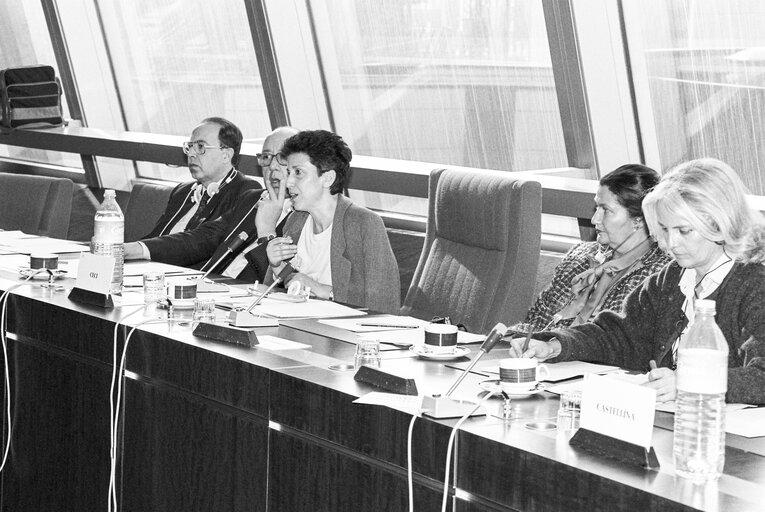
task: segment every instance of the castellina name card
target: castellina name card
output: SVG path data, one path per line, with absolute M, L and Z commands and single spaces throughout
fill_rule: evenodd
M 582 396 L 580 427 L 639 446 L 650 449 L 652 439 L 656 394 L 653 389 L 613 378 L 588 373 L 585 378 Z

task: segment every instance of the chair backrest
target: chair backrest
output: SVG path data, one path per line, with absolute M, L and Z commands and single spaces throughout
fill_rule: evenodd
M 169 185 L 140 182 L 133 182 L 128 203 L 125 210 L 125 242 L 137 241 L 150 232 L 166 208 L 173 186 Z
M 429 187 L 429 211 L 425 243 L 401 312 L 426 319 L 435 316 L 449 315 L 454 323 L 463 323 L 472 332 L 488 332 L 497 322 L 512 323 L 523 319 L 532 301 L 540 249 L 541 225 L 541 185 L 537 182 L 520 180 L 508 173 L 490 172 L 469 172 L 456 170 L 438 169 L 431 172 Z
M 0 173 L 0 228 L 4 230 L 20 230 L 26 233 L 62 239 L 66 239 L 71 215 L 74 184 L 70 179 L 6 173 Z

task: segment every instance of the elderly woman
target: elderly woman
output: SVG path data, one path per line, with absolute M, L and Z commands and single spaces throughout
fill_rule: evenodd
M 522 323 L 511 327 L 509 332 L 522 332 L 547 329 L 553 326 L 564 327 L 581 324 L 590 320 L 602 310 L 621 312 L 624 298 L 650 275 L 661 269 L 671 260 L 649 236 L 641 205 L 645 194 L 659 182 L 659 173 L 648 167 L 637 164 L 629 164 L 620 167 L 603 177 L 595 197 L 595 212 L 591 220 L 597 231 L 597 242 L 580 243 L 571 249 L 556 268 L 552 282 L 540 295 Z
M 320 298 L 334 300 L 387 313 L 398 313 L 400 305 L 400 284 L 398 268 L 382 220 L 370 210 L 357 206 L 341 193 L 350 171 L 351 150 L 338 135 L 322 130 L 300 132 L 286 140 L 277 158 L 287 163 L 287 195 L 295 211 L 285 222 L 283 236 L 271 240 L 266 248 L 270 269 L 266 277 L 266 283 L 282 272 L 288 263 L 298 271 L 287 278 L 287 285 L 297 282 L 311 289 L 311 293 Z
M 716 320 L 729 345 L 727 401 L 765 405 L 765 265 L 764 223 L 762 216 L 748 206 L 743 183 L 728 165 L 714 159 L 702 159 L 683 164 L 668 173 L 644 201 L 644 210 L 651 230 L 675 260 L 627 297 L 622 315 L 602 311 L 591 323 L 537 335 L 522 356 L 554 361 L 579 360 L 612 364 L 634 370 L 647 371 L 652 360 L 660 367 L 650 371 L 648 386 L 656 389 L 658 401 L 674 400 L 676 394 L 675 371 L 678 342 L 686 334 L 696 298 L 716 301 Z M 514 341 L 511 355 L 520 355 L 522 342 Z

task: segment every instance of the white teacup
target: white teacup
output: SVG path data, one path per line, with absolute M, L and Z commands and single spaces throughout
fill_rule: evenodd
M 34 253 L 30 254 L 30 269 L 34 270 L 41 269 L 58 269 L 58 254 Z
M 448 354 L 453 353 L 457 345 L 458 329 L 456 325 L 442 324 L 434 324 L 432 323 L 425 326 L 425 349 L 430 352 L 438 354 Z
M 167 281 L 167 295 L 170 300 L 191 300 L 197 297 L 197 285 L 196 281 L 191 281 L 184 279 L 176 279 Z
M 549 376 L 549 368 L 545 365 L 539 364 L 537 360 L 532 358 L 510 358 L 500 360 L 499 364 L 500 382 L 500 386 L 502 390 L 509 394 L 526 392 L 534 390 L 537 386 L 539 381 Z

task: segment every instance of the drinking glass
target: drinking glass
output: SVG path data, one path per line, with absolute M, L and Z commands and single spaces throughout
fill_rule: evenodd
M 215 322 L 215 300 L 210 298 L 198 298 L 200 297 L 194 299 L 193 321 Z
M 357 341 L 354 364 L 356 371 L 363 365 L 379 368 L 381 364 L 380 348 L 378 340 L 374 339 L 375 340 L 361 340 Z
M 165 295 L 165 277 L 163 272 L 155 271 L 150 271 L 143 274 L 143 282 L 144 304 L 151 304 L 155 303 Z
M 579 428 L 580 415 L 581 409 L 581 400 L 582 396 L 581 391 L 565 391 L 560 396 L 560 403 L 557 418 L 558 430 L 575 430 Z

